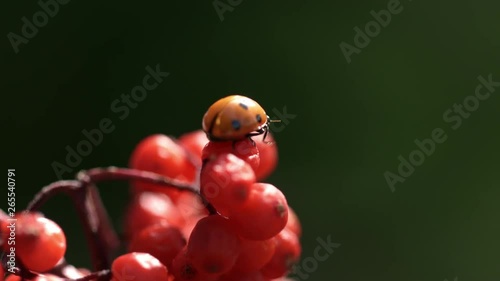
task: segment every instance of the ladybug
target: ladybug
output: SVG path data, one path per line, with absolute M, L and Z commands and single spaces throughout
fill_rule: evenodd
M 207 135 L 207 138 L 212 141 L 221 141 L 238 140 L 250 137 L 264 134 L 263 139 L 264 143 L 268 133 L 270 122 L 278 122 L 281 120 L 270 120 L 265 111 L 257 102 L 247 97 L 239 95 L 231 95 L 217 101 L 209 107 L 203 118 L 202 124 L 203 130 Z

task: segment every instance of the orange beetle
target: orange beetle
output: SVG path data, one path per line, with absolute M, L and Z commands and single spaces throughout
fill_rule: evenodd
M 212 141 L 220 141 L 239 140 L 248 137 L 264 134 L 263 140 L 265 141 L 269 128 L 269 123 L 278 121 L 280 120 L 270 120 L 263 108 L 255 101 L 247 97 L 239 95 L 232 95 L 221 99 L 211 105 L 203 117 L 202 126 L 204 131 L 207 135 L 208 139 Z

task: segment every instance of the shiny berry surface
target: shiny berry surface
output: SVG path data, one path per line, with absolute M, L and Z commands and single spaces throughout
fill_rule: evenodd
M 276 245 L 276 240 L 272 238 L 267 240 L 260 240 L 258 241 L 242 239 L 240 255 L 238 257 L 233 270 L 236 270 L 240 272 L 248 272 L 257 271 L 261 269 L 264 265 L 268 263 L 274 254 Z
M 132 238 L 137 233 L 148 226 L 163 222 L 177 226 L 182 226 L 184 223 L 184 219 L 175 205 L 169 197 L 162 193 L 142 192 L 134 195 L 132 200 L 128 207 L 125 219 L 125 232 L 127 237 Z
M 202 154 L 202 161 L 210 161 L 215 159 L 220 155 L 229 153 L 234 155 L 242 159 L 249 164 L 255 172 L 258 168 L 260 164 L 260 160 L 259 153 L 258 149 L 254 142 L 248 139 L 245 139 L 237 141 L 213 142 L 209 142 L 204 148 Z
M 256 177 L 258 181 L 264 180 L 265 179 L 272 174 L 273 171 L 275 170 L 278 163 L 278 147 L 271 133 L 267 135 L 265 142 L 262 137 L 254 137 L 253 140 L 255 141 L 257 148 L 259 152 L 260 162 L 258 167 L 255 171 Z
M 15 247 L 16 254 L 25 266 L 31 270 L 39 272 L 44 272 L 51 269 L 63 258 L 66 251 L 66 238 L 62 229 L 54 222 L 36 213 L 22 213 L 17 215 L 16 214 Z M 3 241 L 7 241 L 9 233 L 3 232 Z M 3 246 L 8 248 L 8 245 Z
M 269 278 L 278 278 L 284 276 L 298 260 L 300 256 L 301 252 L 301 247 L 297 235 L 286 228 L 278 234 L 274 239 L 276 243 L 276 247 L 273 256 L 269 262 L 261 269 L 263 275 Z
M 191 162 L 189 156 L 184 148 L 171 138 L 167 136 L 158 134 L 150 136 L 144 139 L 137 145 L 132 154 L 130 159 L 129 166 L 135 169 L 153 172 L 175 179 L 189 183 L 194 182 L 197 172 L 195 164 Z M 132 184 L 135 191 L 149 191 L 162 192 L 169 195 L 174 201 L 178 195 L 178 191 L 174 189 L 159 185 L 149 183 L 134 181 Z
M 256 183 L 251 186 L 249 197 L 243 205 L 236 209 L 232 210 L 229 216 L 230 221 L 234 223 L 239 234 L 244 238 L 252 240 L 264 240 L 269 239 L 276 235 L 286 226 L 288 219 L 288 207 L 286 199 L 282 192 L 273 185 L 264 183 Z
M 122 255 L 114 260 L 111 267 L 112 276 L 117 281 L 143 280 L 154 281 L 164 281 L 168 279 L 168 272 L 166 267 L 157 259 L 151 255 L 146 253 L 141 253 L 133 252 Z
M 218 215 L 211 215 L 200 220 L 194 228 L 188 242 L 187 249 L 187 257 L 191 260 L 195 267 L 205 274 L 215 276 L 220 275 L 229 271 L 233 267 L 240 252 L 240 239 L 226 218 Z
M 191 155 L 195 160 L 198 165 L 201 165 L 201 158 L 203 149 L 209 141 L 207 137 L 205 132 L 201 130 L 197 130 L 192 132 L 184 134 L 178 138 L 178 143 L 192 154 Z
M 134 236 L 129 245 L 128 250 L 130 252 L 141 252 L 148 253 L 155 257 L 166 266 L 169 266 L 175 257 L 183 248 L 186 244 L 186 240 L 178 228 L 168 224 L 169 223 L 159 223 L 145 228 Z
M 232 154 L 222 154 L 213 160 L 206 163 L 203 167 L 200 180 L 201 192 L 209 202 L 213 204 L 216 209 L 223 214 L 227 214 L 230 210 L 242 204 L 248 199 L 250 187 L 255 181 L 255 175 L 253 170 L 249 164 Z

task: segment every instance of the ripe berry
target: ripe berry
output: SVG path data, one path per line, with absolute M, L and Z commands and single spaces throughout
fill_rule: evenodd
M 188 150 L 196 160 L 198 160 L 197 164 L 201 166 L 201 161 L 202 151 L 205 146 L 209 141 L 206 135 L 206 133 L 201 130 L 197 130 L 192 132 L 184 134 L 178 138 L 178 142 L 181 146 Z
M 286 199 L 282 192 L 273 185 L 265 183 L 254 183 L 251 187 L 249 197 L 245 203 L 237 209 L 233 209 L 229 215 L 229 219 L 235 224 L 235 228 L 242 237 L 251 240 L 264 240 L 269 239 L 276 235 L 286 226 L 288 218 L 288 207 Z
M 55 275 L 49 274 L 41 274 L 32 279 L 28 279 L 31 281 L 61 281 L 65 280 Z M 5 280 L 6 281 L 22 281 L 22 278 L 19 276 L 10 274 Z
M 222 214 L 226 215 L 228 211 L 245 202 L 248 197 L 250 187 L 255 181 L 255 174 L 249 164 L 232 154 L 220 154 L 217 158 L 206 163 L 202 168 L 200 181 L 201 191 L 207 200 Z
M 180 213 L 186 221 L 193 217 L 205 216 L 209 214 L 204 204 L 199 196 L 190 192 L 182 191 L 179 195 L 178 199 L 175 203 Z
M 191 235 L 192 231 L 200 219 L 207 217 L 205 215 L 203 216 L 194 216 L 187 219 L 185 224 L 181 229 L 181 231 L 185 238 L 189 239 L 189 238 Z
M 288 221 L 286 227 L 287 228 L 293 232 L 300 238 L 302 234 L 302 229 L 299 218 L 298 217 L 294 210 L 289 206 L 288 209 L 289 214 L 288 219 Z
M 222 276 L 218 281 L 265 281 L 268 280 L 264 278 L 262 274 L 258 271 L 251 272 L 247 272 L 231 271 L 231 272 Z
M 168 272 L 166 267 L 157 259 L 150 254 L 133 252 L 125 254 L 115 259 L 112 264 L 111 270 L 114 280 L 119 281 L 141 280 L 156 281 L 164 281 L 168 279 Z
M 172 225 L 180 227 L 184 224 L 184 220 L 176 207 L 166 195 L 161 193 L 145 192 L 136 194 L 129 205 L 125 219 L 125 233 L 129 240 L 132 236 L 148 226 L 163 222 L 164 221 Z
M 286 228 L 278 234 L 274 239 L 276 243 L 275 253 L 271 259 L 261 270 L 263 275 L 268 278 L 278 278 L 284 276 L 292 267 L 299 259 L 301 252 L 301 247 L 297 235 L 288 229 Z
M 263 266 L 269 262 L 273 255 L 275 251 L 275 247 L 276 241 L 272 238 L 267 240 L 257 241 L 242 239 L 241 246 L 241 250 L 233 269 L 242 272 L 249 272 L 256 271 L 260 270 Z
M 212 281 L 217 279 L 214 277 L 210 277 L 197 269 L 195 267 L 191 261 L 187 256 L 187 249 L 185 246 L 174 259 L 170 268 L 170 273 L 174 276 L 176 281 Z
M 258 168 L 260 163 L 259 153 L 258 149 L 251 139 L 244 139 L 239 141 L 212 141 L 207 144 L 203 150 L 202 155 L 202 161 L 209 161 L 215 159 L 218 155 L 223 154 L 229 153 L 233 154 L 242 159 L 249 164 L 255 172 Z
M 233 266 L 240 252 L 240 240 L 227 219 L 218 215 L 211 215 L 200 220 L 194 228 L 188 242 L 187 249 L 187 256 L 192 262 L 195 267 L 205 274 L 215 276 L 228 272 Z
M 157 258 L 160 262 L 168 267 L 174 258 L 183 248 L 186 244 L 186 241 L 182 234 L 177 227 L 174 227 L 166 223 L 161 223 L 147 227 L 134 236 L 128 248 L 129 252 L 139 252 L 148 253 Z
M 167 177 L 191 183 L 195 181 L 197 171 L 195 166 L 190 160 L 186 151 L 178 144 L 168 136 L 159 134 L 152 135 L 142 140 L 137 146 L 133 152 L 130 159 L 129 166 L 135 169 L 153 172 L 163 175 Z M 178 195 L 179 191 L 174 188 L 143 182 L 132 182 L 135 191 L 152 191 L 165 193 L 171 197 L 174 201 Z
M 22 213 L 16 215 L 15 230 L 16 254 L 22 262 L 25 267 L 33 271 L 40 272 L 44 272 L 51 269 L 63 258 L 66 251 L 66 238 L 62 229 L 54 222 L 37 213 Z M 10 233 L 4 231 L 3 236 L 4 241 L 7 241 Z M 6 242 L 5 247 L 9 247 Z
M 257 180 L 260 181 L 268 177 L 275 169 L 277 165 L 278 161 L 278 151 L 277 146 L 271 133 L 268 133 L 266 140 L 266 144 L 262 138 L 254 138 L 254 140 L 258 149 L 260 158 L 260 164 L 255 172 Z

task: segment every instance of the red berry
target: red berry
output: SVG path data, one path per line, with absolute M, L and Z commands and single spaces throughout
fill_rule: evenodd
M 274 238 L 276 242 L 276 247 L 275 252 L 273 256 L 269 262 L 261 270 L 263 275 L 268 278 L 278 278 L 284 276 L 292 267 L 299 259 L 301 252 L 301 247 L 297 235 L 288 229 L 286 228 L 282 231 Z
M 264 278 L 262 274 L 258 271 L 251 272 L 247 272 L 231 271 L 231 272 L 222 276 L 218 281 L 265 281 L 268 280 Z
M 194 182 L 197 174 L 196 167 L 190 160 L 188 155 L 184 148 L 183 148 L 168 136 L 159 134 L 152 135 L 142 140 L 136 147 L 131 156 L 129 166 L 135 169 L 154 172 L 170 178 L 192 183 Z M 175 200 L 179 193 L 179 191 L 171 187 L 136 181 L 132 183 L 135 191 L 152 191 L 165 193 Z
M 260 158 L 260 164 L 255 172 L 257 180 L 260 181 L 268 177 L 275 169 L 277 165 L 278 161 L 278 151 L 277 146 L 271 133 L 269 133 L 266 138 L 266 144 L 262 138 L 254 138 L 254 140 L 258 149 Z
M 197 130 L 192 132 L 184 134 L 179 137 L 178 142 L 181 146 L 188 150 L 194 158 L 198 161 L 200 161 L 196 164 L 201 165 L 201 161 L 202 151 L 205 146 L 209 141 L 206 135 L 206 133 L 201 130 Z
M 232 154 L 220 154 L 217 158 L 206 163 L 202 168 L 200 180 L 201 192 L 208 201 L 222 214 L 227 215 L 228 211 L 244 203 L 248 197 L 250 187 L 255 181 L 255 174 L 249 164 Z
M 289 206 L 288 209 L 289 213 L 288 220 L 286 227 L 287 228 L 293 232 L 300 238 L 302 234 L 302 229 L 299 218 L 298 217 L 294 210 Z
M 12 275 L 7 276 L 5 279 L 5 281 L 21 281 L 21 277 L 16 275 L 10 274 Z
M 169 197 L 162 193 L 142 192 L 135 195 L 128 208 L 125 219 L 125 233 L 128 238 L 132 238 L 135 233 L 137 233 L 147 227 L 164 221 L 175 226 L 180 227 L 184 224 L 184 220 L 176 207 L 169 198 Z
M 275 251 L 275 245 L 276 241 L 272 238 L 267 240 L 257 241 L 242 239 L 241 246 L 241 250 L 237 260 L 234 266 L 234 270 L 242 272 L 249 272 L 256 271 L 260 270 L 263 266 L 269 262 L 273 255 Z
M 189 239 L 189 238 L 191 235 L 192 231 L 200 219 L 207 216 L 194 216 L 187 219 L 185 224 L 182 228 L 181 231 L 185 237 Z
M 128 248 L 129 252 L 139 252 L 148 253 L 157 258 L 162 263 L 167 266 L 169 266 L 174 258 L 183 248 L 186 244 L 186 241 L 184 237 L 177 227 L 174 227 L 166 223 L 149 226 L 134 236 Z
M 288 218 L 288 207 L 286 199 L 282 192 L 273 185 L 265 183 L 256 183 L 251 186 L 249 198 L 243 205 L 236 209 L 231 210 L 229 218 L 235 225 L 235 228 L 242 237 L 251 240 L 266 240 L 271 238 L 276 235 L 286 226 Z
M 200 197 L 192 192 L 182 191 L 179 196 L 175 203 L 179 211 L 186 221 L 193 217 L 205 216 L 208 215 L 208 212 Z
M 32 279 L 28 279 L 31 281 L 60 281 L 65 280 L 55 275 L 49 274 L 41 274 Z M 19 276 L 10 274 L 5 280 L 6 281 L 20 281 L 23 279 Z M 0 280 L 4 280 L 2 279 L 0 279 Z
M 250 165 L 255 172 L 258 168 L 260 163 L 259 153 L 258 149 L 251 139 L 245 139 L 237 141 L 211 141 L 207 144 L 203 150 L 202 155 L 202 161 L 209 161 L 215 159 L 218 155 L 223 154 L 229 153 L 233 154 L 242 159 Z
M 174 259 L 170 268 L 172 275 L 174 275 L 176 281 L 211 281 L 217 279 L 214 277 L 210 277 L 197 269 L 195 267 L 191 261 L 187 256 L 187 248 L 185 247 Z
M 61 270 L 62 274 L 68 278 L 73 279 L 78 279 L 86 276 L 92 273 L 91 272 L 91 271 L 85 268 L 77 268 L 71 265 L 65 265 L 65 266 L 61 268 Z
M 164 281 L 168 279 L 168 272 L 166 267 L 157 259 L 150 254 L 133 252 L 125 254 L 115 259 L 112 264 L 111 270 L 113 277 L 116 281 L 142 280 L 155 281 Z
M 200 220 L 194 228 L 189 239 L 187 247 L 187 256 L 198 269 L 205 274 L 214 276 L 220 275 L 229 271 L 233 266 L 240 252 L 240 240 L 227 219 L 218 215 L 211 215 Z
M 33 271 L 40 272 L 44 272 L 51 269 L 63 258 L 66 251 L 66 238 L 62 229 L 54 222 L 44 217 L 38 213 L 22 213 L 16 215 L 15 227 L 16 255 L 22 262 L 25 267 Z M 4 241 L 7 241 L 11 233 L 9 230 L 2 233 Z M 4 221 L 2 228 L 6 230 L 7 225 Z M 8 249 L 9 247 L 6 242 L 4 248 Z

